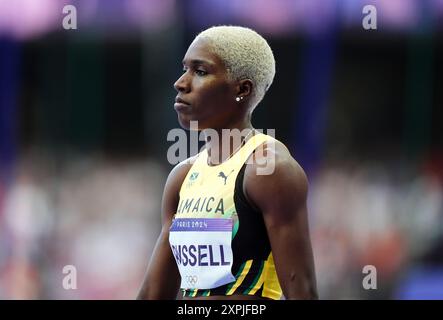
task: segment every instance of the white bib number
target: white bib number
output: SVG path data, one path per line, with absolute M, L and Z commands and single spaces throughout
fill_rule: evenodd
M 170 229 L 169 241 L 181 275 L 181 288 L 188 289 L 211 289 L 234 281 L 235 277 L 232 274 L 231 270 L 233 262 L 233 255 L 231 246 L 232 236 L 232 219 L 209 218 L 175 218 Z

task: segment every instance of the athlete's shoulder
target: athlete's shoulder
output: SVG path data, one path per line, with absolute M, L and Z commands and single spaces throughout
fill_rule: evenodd
M 262 145 L 262 151 L 256 150 L 254 160 L 246 167 L 243 187 L 245 195 L 252 205 L 262 211 L 271 214 L 276 219 L 272 221 L 285 221 L 299 210 L 288 210 L 288 208 L 294 208 L 303 207 L 306 202 L 308 190 L 308 182 L 307 177 L 303 169 L 293 157 L 285 145 L 279 141 L 275 140 Z
M 199 154 L 192 156 L 180 162 L 174 166 L 170 172 L 168 177 L 168 181 L 171 181 L 175 183 L 181 184 L 185 178 L 187 174 L 195 162 L 199 155 Z
M 263 165 L 264 163 L 277 165 L 280 166 L 287 164 L 298 164 L 297 162 L 291 154 L 291 153 L 284 143 L 271 136 L 267 136 L 267 139 L 255 149 L 255 152 L 251 156 L 249 160 L 248 164 L 252 164 L 251 168 Z
M 277 162 L 291 161 L 295 161 L 291 154 L 291 153 L 284 143 L 271 136 L 268 136 L 268 140 L 263 143 L 259 148 L 263 148 L 263 152 L 257 152 L 257 156 L 261 157 L 262 159 L 267 157 L 269 160 L 273 160 Z
M 293 156 L 284 143 L 272 137 L 271 137 L 258 147 L 248 160 L 248 164 L 245 171 L 245 179 L 251 183 L 263 183 L 267 185 L 269 183 L 288 184 L 292 185 L 297 184 L 299 188 L 306 189 L 307 187 L 307 178 L 303 169 Z

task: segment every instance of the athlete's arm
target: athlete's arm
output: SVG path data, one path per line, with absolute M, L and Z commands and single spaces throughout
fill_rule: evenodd
M 272 250 L 278 278 L 286 299 L 318 299 L 313 256 L 309 232 L 307 214 L 307 195 L 308 185 L 306 176 L 303 170 L 291 156 L 288 150 L 280 142 L 276 142 L 273 148 L 264 145 L 264 152 L 256 152 L 253 163 L 247 166 L 245 173 L 244 190 L 246 196 L 253 206 L 262 211 Z M 260 166 L 255 162 L 267 158 L 268 165 L 273 164 L 275 166 L 272 174 L 266 175 L 258 175 L 257 170 Z
M 162 200 L 162 227 L 147 269 L 143 283 L 136 299 L 147 299 L 151 300 L 168 299 L 176 299 L 180 284 L 180 275 L 169 244 L 169 229 L 179 201 L 179 191 L 183 181 L 191 166 L 188 162 L 182 162 L 175 167 L 170 173 L 165 184 Z

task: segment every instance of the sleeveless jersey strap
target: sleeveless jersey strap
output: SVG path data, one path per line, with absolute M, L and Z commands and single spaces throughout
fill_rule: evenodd
M 254 150 L 265 142 L 270 141 L 272 142 L 275 139 L 270 136 L 260 133 L 258 133 L 249 139 L 243 147 L 236 153 L 234 155 L 231 160 L 231 161 L 235 161 L 237 163 L 241 166 L 244 164 Z
M 243 165 L 250 155 L 256 148 L 262 144 L 267 141 L 273 141 L 274 139 L 273 137 L 260 133 L 258 133 L 250 138 L 243 147 L 242 147 L 233 155 L 231 159 L 226 161 L 239 161 L 239 164 Z M 194 165 L 207 165 L 208 153 L 206 149 L 203 149 L 200 153 L 194 163 Z
M 229 165 L 240 170 L 240 169 L 255 149 L 262 144 L 267 141 L 274 141 L 273 137 L 260 133 L 258 133 L 250 138 L 243 147 L 242 147 L 233 155 L 231 159 L 227 160 L 225 163 L 229 162 Z M 207 169 L 212 168 L 207 165 L 208 154 L 206 148 L 199 153 L 192 166 L 188 172 L 185 178 L 183 183 L 189 180 L 190 176 L 194 173 L 195 169 L 202 167 Z M 181 197 L 181 187 L 179 193 Z

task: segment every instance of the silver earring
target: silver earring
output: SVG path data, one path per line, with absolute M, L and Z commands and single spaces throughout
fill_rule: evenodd
M 240 97 L 236 97 L 235 101 L 236 100 L 238 102 L 241 100 Z

